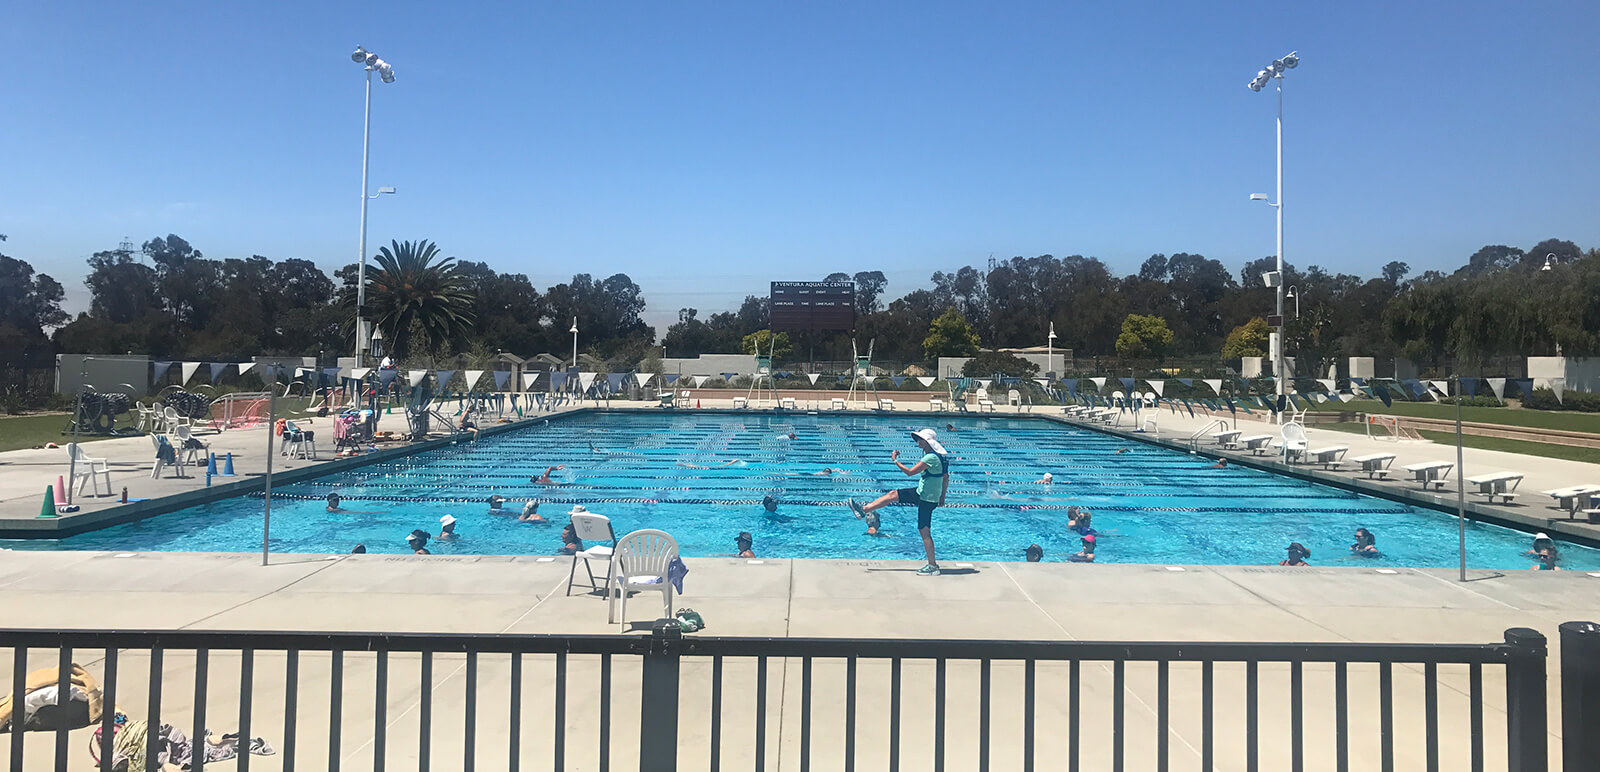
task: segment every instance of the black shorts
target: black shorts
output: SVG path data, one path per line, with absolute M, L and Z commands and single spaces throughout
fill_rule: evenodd
M 917 525 L 918 529 L 926 529 L 931 527 L 931 517 L 934 510 L 939 506 L 938 502 L 930 502 L 922 500 L 916 488 L 906 488 L 897 490 L 897 503 L 903 505 L 915 505 L 918 510 L 918 520 Z

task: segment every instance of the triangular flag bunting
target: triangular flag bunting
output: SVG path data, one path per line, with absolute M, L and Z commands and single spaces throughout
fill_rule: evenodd
M 805 374 L 811 385 L 815 385 L 820 374 L 812 373 Z
M 1186 387 L 1192 387 L 1193 385 L 1194 379 L 1186 378 L 1178 378 L 1178 382 L 1179 382 Z
M 210 379 L 211 383 L 215 384 L 217 380 L 231 365 L 228 363 L 209 363 L 210 375 Z
M 1520 395 L 1524 400 L 1532 396 L 1533 386 L 1533 379 L 1511 379 L 1510 382 L 1518 387 Z
M 196 362 L 182 362 L 180 367 L 181 371 L 181 379 L 180 383 L 186 385 L 198 369 L 202 363 Z
M 1486 380 L 1497 400 L 1504 402 L 1504 392 L 1507 378 L 1487 378 Z
M 437 387 L 443 391 L 454 376 L 456 372 L 455 370 L 436 370 Z
M 360 381 L 364 380 L 368 374 L 372 372 L 372 368 L 362 367 L 352 369 L 349 377 L 355 380 Z
M 1129 377 L 1127 378 L 1118 378 L 1119 382 L 1123 385 L 1124 389 L 1132 392 L 1136 379 Z
M 1108 378 L 1102 377 L 1089 378 L 1094 384 L 1097 392 L 1103 390 L 1103 389 Z
M 622 385 L 628 373 L 611 373 L 607 375 L 607 382 L 610 392 L 615 393 L 621 391 Z
M 411 386 L 418 386 L 427 375 L 427 370 L 410 370 L 408 373 L 408 384 Z
M 677 374 L 664 374 L 665 382 L 669 385 L 674 384 L 681 377 Z
M 397 370 L 391 369 L 379 370 L 379 379 L 380 387 L 387 388 L 396 378 L 399 374 Z
M 1317 382 L 1323 385 L 1327 392 L 1331 393 L 1336 392 L 1336 381 L 1333 379 L 1318 379 Z
M 1549 387 L 1553 393 L 1558 403 L 1564 406 L 1563 397 L 1565 386 L 1565 378 L 1548 378 Z
M 255 366 L 255 362 L 239 362 L 237 366 L 239 374 L 243 375 L 251 370 Z
M 525 372 L 523 375 L 523 391 L 532 391 L 535 384 L 538 379 L 539 375 L 538 373 L 531 373 Z
M 568 373 L 559 371 L 552 371 L 550 374 L 550 383 L 551 391 L 559 391 L 568 378 Z
M 486 371 L 482 370 L 465 370 L 466 386 L 469 391 L 473 389 Z
M 647 386 L 652 382 L 655 377 L 655 373 L 637 373 L 636 378 L 638 385 L 642 388 Z
M 1203 382 L 1209 386 L 1217 396 L 1221 396 L 1222 380 L 1220 379 L 1205 379 Z
M 1447 397 L 1450 395 L 1449 385 L 1447 381 L 1439 380 L 1432 380 L 1428 383 L 1433 389 L 1437 391 L 1440 396 Z
M 925 387 L 929 387 L 936 379 L 935 377 L 927 376 L 920 376 L 916 378 L 920 384 Z
M 1164 397 L 1164 388 L 1167 382 L 1163 380 L 1156 380 L 1154 381 L 1148 381 L 1149 384 L 1158 396 Z
M 905 376 L 891 376 L 891 380 L 897 388 L 905 382 Z
M 1471 398 L 1476 395 L 1479 379 L 1474 377 L 1463 377 L 1459 379 L 1460 390 L 1459 388 L 1459 395 Z
M 504 391 L 512 374 L 511 371 L 497 370 L 493 372 L 497 391 Z

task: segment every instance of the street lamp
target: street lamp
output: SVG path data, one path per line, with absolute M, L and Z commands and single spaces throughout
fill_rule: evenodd
M 1049 325 L 1049 330 L 1047 338 L 1047 365 L 1046 380 L 1053 380 L 1054 376 L 1053 359 L 1053 344 L 1057 336 L 1054 330 L 1053 321 Z
M 1558 264 L 1559 258 L 1553 253 L 1547 253 L 1544 263 L 1541 270 L 1547 272 L 1553 270 L 1554 266 Z
M 362 344 L 365 331 L 364 309 L 367 215 L 368 200 L 377 197 L 368 194 L 368 171 L 370 128 L 371 80 L 374 71 L 378 73 L 382 82 L 391 84 L 395 78 L 391 65 L 359 45 L 351 55 L 353 61 L 363 65 L 366 73 L 365 106 L 363 144 L 363 158 L 358 279 L 358 290 L 354 358 L 356 367 L 362 366 Z M 378 195 L 395 193 L 392 187 L 379 189 Z
M 1296 314 L 1295 315 L 1296 320 L 1300 318 L 1300 311 L 1299 296 L 1297 293 L 1297 285 L 1290 285 L 1285 294 L 1285 298 L 1294 300 Z
M 575 315 L 570 331 L 573 335 L 573 348 L 572 367 L 575 371 L 578 366 L 577 354 L 578 338 L 578 333 L 577 318 Z
M 1278 100 L 1276 128 L 1277 150 L 1277 169 L 1276 173 L 1277 189 L 1276 202 L 1268 201 L 1264 194 L 1253 194 L 1250 199 L 1265 201 L 1276 209 L 1277 230 L 1276 271 L 1281 276 L 1283 269 L 1282 146 L 1282 90 L 1283 74 L 1288 70 L 1297 67 L 1299 62 L 1297 52 L 1293 52 L 1275 61 L 1259 72 L 1247 86 L 1253 91 L 1258 92 L 1270 81 L 1275 81 Z M 1286 392 L 1282 328 L 1285 295 L 1281 279 L 1277 285 L 1276 300 L 1276 311 L 1278 335 L 1272 351 L 1273 356 L 1276 393 L 1281 404 Z

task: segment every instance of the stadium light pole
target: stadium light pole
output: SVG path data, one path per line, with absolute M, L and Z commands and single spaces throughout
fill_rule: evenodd
M 363 65 L 366 75 L 363 144 L 363 157 L 358 268 L 358 290 L 354 353 L 355 367 L 362 367 L 362 346 L 365 330 L 364 308 L 367 218 L 368 200 L 377 196 L 369 196 L 368 178 L 370 127 L 371 81 L 373 73 L 377 71 L 383 83 L 393 83 L 395 78 L 392 67 L 375 54 L 358 45 L 351 56 L 353 61 Z M 379 194 L 394 193 L 394 188 L 380 188 Z
M 578 347 L 578 333 L 577 318 L 575 315 L 570 331 L 573 335 L 573 346 L 572 367 L 575 371 L 578 367 L 577 353 Z
M 1283 323 L 1285 292 L 1283 281 L 1283 244 L 1282 159 L 1283 73 L 1298 66 L 1299 60 L 1296 51 L 1287 55 L 1274 61 L 1258 73 L 1248 86 L 1253 92 L 1258 92 L 1270 81 L 1275 81 L 1278 99 L 1276 127 L 1277 160 L 1276 169 L 1276 202 L 1267 202 L 1276 209 L 1276 270 L 1279 275 L 1276 290 L 1276 315 L 1278 319 L 1276 342 L 1272 352 L 1277 396 L 1280 404 L 1286 392 L 1284 373 L 1284 346 Z M 1266 200 L 1263 195 L 1260 199 L 1253 195 L 1252 200 Z
M 1046 380 L 1054 381 L 1053 355 L 1053 344 L 1057 336 L 1054 330 L 1053 320 L 1049 325 L 1049 329 L 1047 337 L 1047 367 Z

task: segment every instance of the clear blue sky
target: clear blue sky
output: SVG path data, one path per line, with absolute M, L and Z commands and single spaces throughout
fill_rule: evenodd
M 834 270 L 883 269 L 892 297 L 926 284 L 929 273 L 1016 255 L 1096 255 L 1124 274 L 1152 253 L 1199 252 L 1237 267 L 1274 249 L 1271 209 L 1246 198 L 1272 189 L 1274 95 L 1245 89 L 1259 67 L 1296 48 L 1304 61 L 1286 83 L 1286 255 L 1290 262 L 1370 275 L 1392 258 L 1422 269 L 1455 267 L 1486 242 L 1528 246 L 1549 236 L 1600 246 L 1600 121 L 1592 34 L 1600 18 L 1595 2 L 1280 3 L 1270 4 L 1155 3 L 791 2 L 534 2 L 471 10 L 452 3 L 23 2 L 13 2 L 0 29 L 7 62 L 0 80 L 0 231 L 11 237 L 0 249 L 63 281 L 72 311 L 84 306 L 83 259 L 122 240 L 178 233 L 210 256 L 306 257 L 332 270 L 357 256 L 363 74 L 348 54 L 360 42 L 394 64 L 398 82 L 374 85 L 372 183 L 401 190 L 372 204 L 369 244 L 431 237 L 449 254 L 528 274 L 541 289 L 576 272 L 627 273 L 644 288 L 658 326 L 684 305 L 721 311 L 775 279 L 814 279 Z

